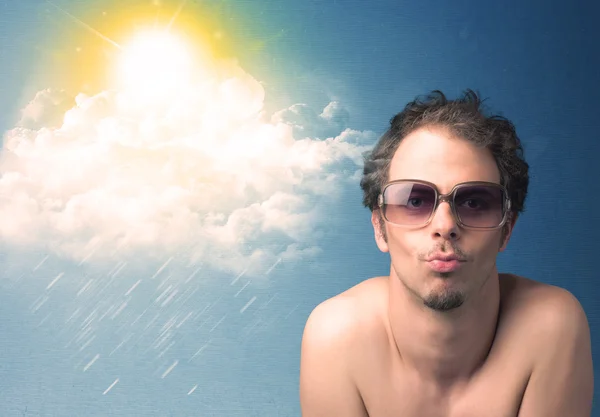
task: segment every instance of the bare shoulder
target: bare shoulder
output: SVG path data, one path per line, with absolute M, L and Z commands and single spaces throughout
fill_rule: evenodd
M 356 369 L 360 362 L 356 360 L 360 355 L 361 344 L 369 340 L 366 333 L 370 332 L 378 320 L 378 304 L 374 297 L 383 296 L 382 279 L 375 278 L 367 280 L 317 305 L 307 319 L 302 339 L 300 373 L 300 397 L 303 416 L 321 416 L 332 415 L 365 416 L 366 412 L 356 385 Z
M 533 325 L 537 328 L 541 328 L 545 331 L 553 330 L 557 332 L 566 331 L 574 325 L 587 326 L 587 319 L 583 308 L 580 302 L 572 293 L 565 289 L 512 274 L 504 274 L 500 277 L 502 300 L 502 307 L 507 315 L 518 315 L 520 320 L 525 325 Z
M 574 295 L 565 289 L 516 276 L 506 276 L 501 278 L 501 286 L 504 298 L 502 302 L 503 315 L 509 328 L 516 329 L 511 334 L 518 338 L 520 349 L 528 355 L 531 366 L 527 385 L 522 399 L 519 416 L 530 417 L 543 415 L 549 417 L 571 416 L 576 417 L 589 417 L 591 412 L 594 382 L 590 328 L 583 307 Z
M 535 373 L 537 369 L 548 367 L 561 356 L 575 355 L 578 361 L 591 361 L 591 340 L 590 329 L 585 311 L 577 298 L 566 289 L 513 275 L 501 276 L 501 292 L 502 296 L 500 325 L 507 329 L 510 336 L 521 348 L 528 357 L 531 365 L 531 371 Z M 564 366 L 575 366 L 572 363 Z
M 351 355 L 353 351 L 360 348 L 360 343 L 368 338 L 369 334 L 381 327 L 385 311 L 382 306 L 387 302 L 387 282 L 385 278 L 378 277 L 366 280 L 343 292 L 322 302 L 314 308 L 307 320 L 304 330 L 302 348 L 310 350 L 321 350 L 328 349 L 333 350 L 344 349 L 345 355 Z
M 349 337 L 363 329 L 362 326 L 368 326 L 371 321 L 377 319 L 380 313 L 381 299 L 386 296 L 387 284 L 383 276 L 366 280 L 339 294 L 322 302 L 313 309 L 307 321 L 305 333 L 317 333 L 321 336 L 336 339 Z

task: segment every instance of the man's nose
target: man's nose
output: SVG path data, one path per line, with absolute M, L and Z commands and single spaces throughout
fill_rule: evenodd
M 453 214 L 450 203 L 443 201 L 438 204 L 438 205 L 431 221 L 431 228 L 434 239 L 440 237 L 446 240 L 457 240 L 460 236 L 459 226 Z

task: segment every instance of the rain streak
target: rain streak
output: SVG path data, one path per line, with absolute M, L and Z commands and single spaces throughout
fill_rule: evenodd
M 38 295 L 30 306 L 30 313 L 40 318 L 38 327 L 58 329 L 54 336 L 71 355 L 74 368 L 92 378 L 100 374 L 107 385 L 97 394 L 108 395 L 121 387 L 124 376 L 117 373 L 111 375 L 98 371 L 107 363 L 112 370 L 118 368 L 118 361 L 133 357 L 138 359 L 155 379 L 167 379 L 188 367 L 202 366 L 208 353 L 221 351 L 224 343 L 240 345 L 269 331 L 277 320 L 286 320 L 299 306 L 291 307 L 286 315 L 269 314 L 269 309 L 278 299 L 278 293 L 266 291 L 263 284 L 255 289 L 245 270 L 227 280 L 221 279 L 218 291 L 208 290 L 216 284 L 203 276 L 203 267 L 197 265 L 181 266 L 170 257 L 154 271 L 143 276 L 128 270 L 128 262 L 118 262 L 103 273 L 77 266 L 77 271 L 50 272 L 49 257 L 45 256 L 30 271 L 41 283 Z M 202 381 L 181 388 L 188 395 L 202 393 Z M 230 335 L 231 331 L 221 331 L 224 326 L 235 326 L 239 329 L 236 340 L 228 340 L 224 335 Z M 265 275 L 275 273 L 282 259 L 278 260 L 267 268 Z M 210 297 L 214 293 L 222 294 L 217 297 Z

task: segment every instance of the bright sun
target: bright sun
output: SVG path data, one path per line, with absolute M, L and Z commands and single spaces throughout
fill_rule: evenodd
M 124 45 L 119 68 L 119 77 L 124 84 L 125 88 L 147 97 L 164 98 L 185 88 L 189 84 L 193 64 L 191 52 L 183 40 L 168 32 L 156 30 L 138 33 L 129 44 Z

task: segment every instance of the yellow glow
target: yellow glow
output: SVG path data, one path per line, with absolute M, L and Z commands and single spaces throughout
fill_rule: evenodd
M 119 70 L 119 76 L 125 88 L 145 97 L 151 97 L 164 98 L 185 88 L 191 81 L 190 77 L 192 72 L 193 62 L 191 51 L 183 40 L 163 30 L 138 33 L 131 42 L 124 45 Z

